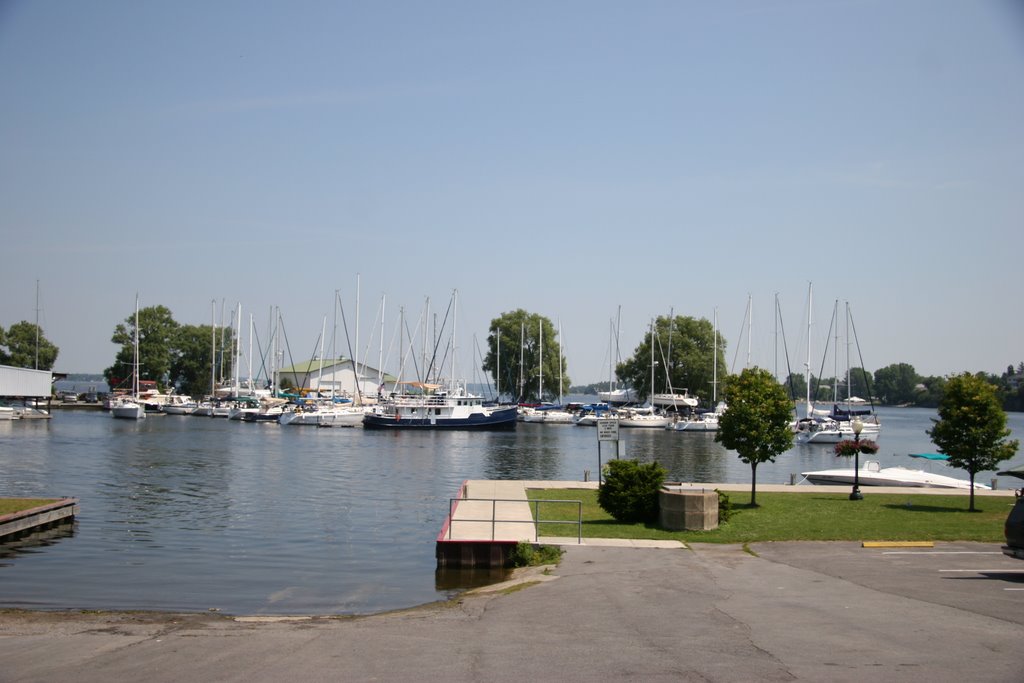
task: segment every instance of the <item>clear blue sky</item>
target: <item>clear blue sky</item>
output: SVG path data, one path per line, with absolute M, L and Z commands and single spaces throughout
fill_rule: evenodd
M 114 360 L 113 327 L 132 313 L 136 291 L 143 306 L 165 304 L 182 323 L 208 323 L 212 299 L 253 314 L 264 331 L 271 306 L 280 307 L 296 360 L 309 357 L 338 289 L 354 322 L 356 274 L 360 272 L 362 343 L 386 293 L 389 338 L 401 304 L 414 319 L 428 296 L 439 312 L 458 289 L 460 365 L 469 365 L 473 334 L 482 346 L 490 318 L 520 307 L 560 322 L 573 382 L 607 380 L 609 325 L 621 305 L 623 355 L 630 355 L 652 316 L 674 313 L 711 319 L 717 307 L 730 365 L 746 363 L 747 343 L 740 335 L 749 294 L 754 304 L 751 362 L 774 367 L 774 296 L 778 294 L 793 365 L 804 364 L 807 282 L 814 282 L 813 365 L 817 365 L 834 300 L 850 303 L 866 368 L 907 361 L 925 376 L 978 369 L 998 373 L 1024 359 L 1024 326 L 1019 293 L 1024 224 L 1024 13 L 1021 2 L 943 0 L 678 2 L 96 2 L 0 2 L 0 325 L 35 319 L 38 280 L 43 333 L 60 347 L 58 371 L 100 371 Z

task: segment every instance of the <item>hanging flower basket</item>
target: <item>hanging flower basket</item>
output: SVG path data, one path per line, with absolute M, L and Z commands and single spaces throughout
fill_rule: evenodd
M 857 441 L 849 439 L 845 439 L 836 443 L 834 447 L 834 451 L 837 456 L 852 457 L 858 453 L 869 454 L 874 454 L 878 452 L 879 448 L 878 444 L 874 441 L 868 440 L 863 440 Z

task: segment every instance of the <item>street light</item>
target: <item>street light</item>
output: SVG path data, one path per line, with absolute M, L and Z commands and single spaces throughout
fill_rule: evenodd
M 852 423 L 852 428 L 854 433 L 855 453 L 855 465 L 853 489 L 849 497 L 850 500 L 862 500 L 863 498 L 859 488 L 859 438 L 864 426 L 859 417 L 855 417 Z

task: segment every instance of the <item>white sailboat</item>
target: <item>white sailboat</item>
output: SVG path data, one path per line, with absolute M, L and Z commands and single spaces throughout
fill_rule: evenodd
M 133 347 L 132 392 L 130 397 L 122 396 L 115 399 L 111 406 L 111 414 L 113 418 L 143 420 L 146 416 L 144 405 L 139 398 L 139 308 L 137 295 L 136 299 Z
M 876 440 L 881 432 L 881 424 L 873 410 L 863 408 L 867 401 L 849 394 L 851 385 L 849 350 L 851 316 L 848 303 L 846 309 L 847 337 L 847 368 L 846 372 L 847 398 L 842 403 L 846 407 L 841 409 L 836 387 L 834 388 L 832 408 L 830 412 L 814 410 L 810 394 L 810 356 L 809 349 L 810 334 L 808 333 L 807 393 L 807 415 L 797 423 L 796 442 L 802 444 L 834 444 L 845 439 L 853 439 L 855 435 L 852 425 L 852 418 L 856 417 L 860 418 L 862 425 L 861 437 Z M 836 304 L 832 323 L 836 323 L 838 308 Z M 810 311 L 808 317 L 810 322 Z

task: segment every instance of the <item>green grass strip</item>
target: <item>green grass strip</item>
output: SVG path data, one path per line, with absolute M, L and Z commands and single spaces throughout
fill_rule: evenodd
M 678 540 L 683 542 L 734 543 L 805 540 L 810 541 L 957 541 L 1004 542 L 1004 521 L 1015 501 L 1010 497 L 975 497 L 976 512 L 968 512 L 968 496 L 881 494 L 864 491 L 864 500 L 850 501 L 847 494 L 757 492 L 758 508 L 749 508 L 750 492 L 728 492 L 733 508 L 732 518 L 713 531 L 668 531 L 641 524 L 628 525 L 616 522 L 597 503 L 597 491 L 582 489 L 535 489 L 527 491 L 529 499 L 581 500 L 583 504 L 583 537 L 595 538 Z M 575 505 L 542 504 L 540 508 L 540 519 L 563 520 L 577 518 Z M 541 525 L 541 536 L 576 536 L 576 525 Z
M 21 498 L 0 498 L 0 515 L 5 515 L 30 509 L 55 502 L 60 499 L 43 499 Z

